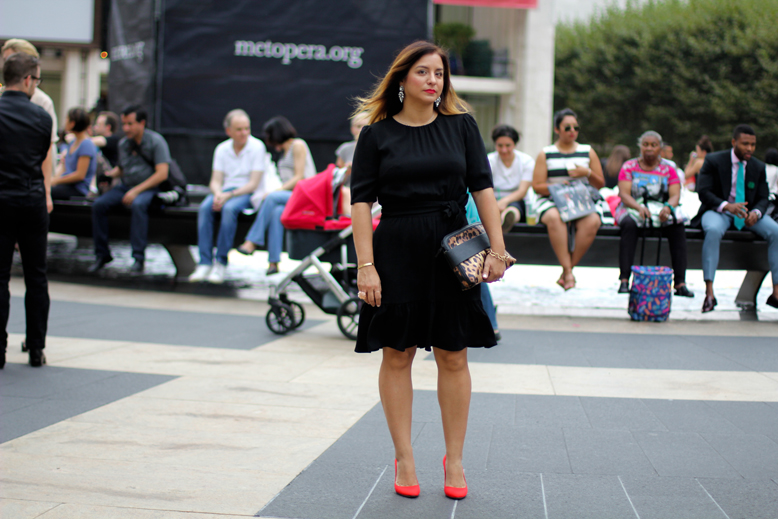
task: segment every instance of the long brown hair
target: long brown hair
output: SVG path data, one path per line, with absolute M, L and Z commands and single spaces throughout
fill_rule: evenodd
M 447 52 L 439 46 L 427 41 L 416 41 L 400 51 L 386 74 L 377 84 L 368 97 L 360 97 L 356 99 L 358 104 L 354 114 L 365 111 L 369 114 L 369 125 L 399 113 L 402 109 L 402 104 L 398 97 L 400 82 L 406 78 L 413 65 L 425 55 L 436 53 L 442 58 L 444 72 L 443 79 L 444 81 L 440 105 L 434 109 L 439 113 L 445 115 L 463 114 L 470 111 L 468 105 L 455 93 L 450 80 L 450 66 Z
M 613 149 L 606 163 L 606 167 L 605 167 L 607 176 L 612 177 L 618 177 L 621 168 L 626 161 L 630 159 L 630 151 L 628 147 L 624 145 L 616 145 Z

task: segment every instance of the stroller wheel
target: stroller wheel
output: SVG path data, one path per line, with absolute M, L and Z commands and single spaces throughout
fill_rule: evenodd
M 348 339 L 355 340 L 357 339 L 357 332 L 359 321 L 359 312 L 361 308 L 362 302 L 359 298 L 351 298 L 344 302 L 339 308 L 337 314 L 337 323 L 340 330 Z
M 295 322 L 292 309 L 289 305 L 282 303 L 278 303 L 272 305 L 266 316 L 266 323 L 269 329 L 274 333 L 279 335 L 283 335 L 295 328 Z
M 304 309 L 301 304 L 293 301 L 289 301 L 286 303 L 290 306 L 292 313 L 293 323 L 293 328 L 297 328 L 301 326 L 305 319 L 305 313 Z

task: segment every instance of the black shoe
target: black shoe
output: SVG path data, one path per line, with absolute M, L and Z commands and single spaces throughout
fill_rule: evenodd
M 689 290 L 686 285 L 681 286 L 675 289 L 674 295 L 684 297 L 694 298 L 694 293 Z
M 778 308 L 778 298 L 774 295 L 771 294 L 768 298 L 766 302 L 766 304 L 775 308 Z
M 500 342 L 502 338 L 501 334 L 499 331 L 495 330 L 495 338 L 497 342 Z
M 246 249 L 241 246 L 238 246 L 236 250 L 240 253 L 244 255 L 249 255 L 247 256 L 254 255 L 252 254 L 256 251 L 250 251 Z
M 628 281 L 622 281 L 619 286 L 618 293 L 629 293 L 629 286 Z
M 271 266 L 267 269 L 266 274 L 268 276 L 275 274 L 279 272 L 279 270 L 277 266 Z
M 106 264 L 110 263 L 114 259 L 110 256 L 106 257 L 98 257 L 94 263 L 86 271 L 91 274 L 96 273 L 102 269 Z
M 142 260 L 136 260 L 135 262 L 130 269 L 130 273 L 135 274 L 139 274 L 143 273 L 144 269 L 144 261 Z
M 707 313 L 714 310 L 715 306 L 717 305 L 717 301 L 715 297 L 709 296 L 706 295 L 702 309 L 702 313 Z
M 29 362 L 30 366 L 35 367 L 40 367 L 46 363 L 46 358 L 44 354 L 42 349 L 29 349 Z

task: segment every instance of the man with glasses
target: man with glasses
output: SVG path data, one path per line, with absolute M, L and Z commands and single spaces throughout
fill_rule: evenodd
M 19 245 L 25 281 L 26 341 L 30 365 L 38 367 L 45 363 L 44 350 L 50 301 L 49 297 L 46 270 L 48 215 L 52 208 L 50 191 L 51 153 L 50 130 L 51 118 L 42 108 L 31 103 L 40 71 L 37 59 L 24 53 L 17 53 L 7 57 L 3 67 L 3 78 L 6 88 L 0 99 L 0 322 L 2 326 L 0 367 L 4 367 L 7 342 L 7 325 L 10 307 L 9 281 L 15 245 Z
M 39 72 L 35 78 L 35 88 L 31 100 L 32 103 L 41 107 L 48 113 L 52 120 L 51 131 L 51 145 L 53 148 L 58 140 L 58 122 L 53 101 L 49 96 L 38 87 L 42 82 Z M 40 56 L 36 48 L 31 43 L 26 40 L 13 38 L 8 40 L 3 44 L 1 52 L 4 60 L 14 53 L 20 52 L 31 56 L 39 60 Z M 53 161 L 51 165 L 52 169 L 51 173 L 52 175 L 57 156 L 55 148 L 52 152 Z

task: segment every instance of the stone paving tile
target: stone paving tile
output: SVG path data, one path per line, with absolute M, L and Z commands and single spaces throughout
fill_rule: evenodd
M 544 473 L 572 473 L 562 430 L 558 428 L 544 428 L 514 427 L 494 425 L 487 467 L 488 470 Z
M 778 478 L 778 444 L 764 435 L 751 434 L 729 435 L 703 434 L 701 436 L 733 467 L 746 479 L 763 479 Z
M 252 349 L 262 344 L 276 340 L 278 336 L 268 329 L 264 318 L 248 316 L 186 312 L 170 310 L 147 309 L 69 302 L 65 303 L 54 300 L 51 305 L 48 334 L 54 336 L 112 340 L 121 337 L 123 341 L 215 348 L 242 349 Z M 8 326 L 9 332 L 23 333 L 25 329 L 23 298 L 13 297 Z M 306 319 L 299 331 L 306 330 L 322 322 Z
M 460 519 L 508 518 L 537 519 L 544 519 L 545 513 L 539 475 L 518 473 L 514 471 L 496 471 L 492 470 L 482 471 L 467 469 L 469 494 L 467 498 L 457 503 L 455 518 Z
M 722 519 L 726 517 L 715 503 L 695 479 L 691 478 L 667 478 L 632 476 L 621 476 L 621 480 L 640 519 L 663 519 L 672 518 L 695 519 Z M 737 484 L 738 481 L 726 480 L 726 484 Z
M 538 427 L 592 427 L 578 397 L 554 396 L 538 396 L 522 395 L 517 398 L 515 425 L 519 426 Z
M 738 434 L 743 432 L 731 422 L 716 412 L 704 402 L 700 401 L 674 400 L 652 400 L 647 399 L 643 401 L 648 408 L 670 431 L 683 432 L 708 432 L 716 434 Z
M 629 431 L 616 431 L 585 429 L 576 429 L 564 428 L 564 437 L 573 473 L 579 474 L 622 475 L 626 474 L 635 475 L 657 475 L 655 470 L 637 442 Z
M 596 398 L 580 397 L 580 401 L 593 428 L 597 429 L 643 431 L 668 431 L 667 427 L 654 415 L 642 400 L 619 398 Z
M 731 402 L 707 401 L 705 405 L 740 429 L 743 433 L 773 435 L 778 434 L 778 403 L 750 402 Z
M 740 474 L 723 458 L 699 435 L 695 433 L 675 432 L 634 432 L 633 435 L 660 476 L 727 478 L 741 478 Z
M 757 371 L 769 371 L 774 372 L 778 371 L 778 358 L 775 354 L 775 338 L 767 337 L 749 337 L 745 338 L 721 337 L 687 337 L 688 340 L 702 346 L 709 351 L 736 362 L 749 369 Z
M 0 387 L 0 443 L 8 441 L 153 387 L 173 379 L 169 376 L 90 370 L 52 366 L 34 370 L 25 365 L 7 364 L 1 374 L 5 384 Z
M 416 519 L 421 518 L 438 519 L 449 519 L 458 504 L 445 497 L 443 490 L 443 481 L 442 466 L 440 471 L 428 470 L 417 470 L 421 493 L 418 498 L 405 498 L 396 494 L 393 487 L 394 467 L 390 466 L 357 516 L 352 515 L 348 519 L 355 517 L 359 519 L 385 519 L 389 517 L 393 519 Z M 454 516 L 459 517 L 459 513 Z
M 413 442 L 414 456 L 418 467 L 428 470 L 439 467 L 442 474 L 442 461 L 445 454 L 445 447 L 442 424 L 428 423 Z M 468 427 L 464 450 L 464 465 L 468 468 L 483 470 L 487 468 L 488 460 L 491 454 L 493 425 L 474 424 Z
M 543 474 L 543 483 L 546 499 L 549 519 L 635 519 L 635 514 L 623 489 L 619 480 L 616 476 L 606 476 L 551 474 Z
M 775 519 L 778 515 L 778 484 L 772 480 L 733 480 L 699 479 L 699 482 L 715 501 L 724 511 L 729 519 Z
M 13 499 L 6 499 L 0 498 L 0 517 L 7 519 L 34 519 L 40 517 L 47 512 L 62 505 L 57 502 L 33 501 Z

